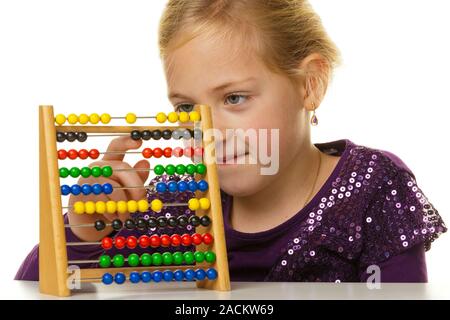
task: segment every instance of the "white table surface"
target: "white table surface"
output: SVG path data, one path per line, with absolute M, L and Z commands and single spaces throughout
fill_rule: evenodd
M 74 291 L 71 297 L 62 299 L 156 299 L 168 300 L 173 299 L 202 300 L 208 299 L 229 300 L 251 299 L 260 300 L 271 299 L 276 300 L 280 299 L 287 300 L 293 299 L 308 300 L 335 299 L 450 299 L 450 284 L 382 284 L 380 289 L 370 289 L 363 283 L 282 283 L 232 282 L 232 291 L 228 292 L 213 291 L 196 288 L 194 283 L 175 283 L 149 283 L 114 285 L 106 286 L 102 284 L 84 283 L 80 290 Z M 38 283 L 33 281 L 18 281 L 10 280 L 2 283 L 0 287 L 0 299 L 55 299 L 55 297 L 39 294 Z

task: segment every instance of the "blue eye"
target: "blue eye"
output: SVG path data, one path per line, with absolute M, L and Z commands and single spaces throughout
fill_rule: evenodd
M 192 104 L 183 103 L 185 104 L 180 104 L 176 106 L 175 107 L 176 111 L 179 112 L 189 112 L 193 111 L 194 105 Z
M 227 96 L 225 100 L 225 104 L 236 105 L 240 104 L 246 101 L 248 97 L 244 95 L 236 94 L 232 94 L 228 96 Z

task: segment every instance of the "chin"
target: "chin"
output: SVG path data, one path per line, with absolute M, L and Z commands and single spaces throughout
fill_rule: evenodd
M 229 195 L 242 197 L 251 195 L 258 192 L 271 182 L 266 180 L 268 180 L 269 176 L 264 176 L 260 174 L 260 167 L 257 165 L 250 165 L 219 165 L 218 170 L 220 185 L 221 189 Z

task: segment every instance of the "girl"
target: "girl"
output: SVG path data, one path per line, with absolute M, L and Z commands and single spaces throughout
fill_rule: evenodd
M 324 97 L 334 69 L 339 63 L 339 52 L 325 31 L 320 19 L 306 0 L 169 0 L 161 21 L 159 43 L 167 81 L 170 100 L 177 111 L 190 111 L 195 103 L 212 105 L 214 125 L 223 133 L 220 141 L 226 146 L 234 143 L 234 137 L 226 133 L 226 129 L 273 129 L 279 129 L 279 142 L 274 146 L 279 154 L 278 171 L 272 175 L 261 175 L 262 163 L 248 164 L 254 157 L 247 138 L 244 147 L 233 152 L 225 151 L 219 171 L 223 203 L 225 228 L 231 279 L 235 281 L 296 281 L 353 282 L 366 281 L 374 271 L 383 282 L 427 282 L 425 255 L 431 242 L 447 229 L 437 211 L 418 187 L 413 173 L 398 157 L 389 152 L 358 145 L 347 139 L 317 144 L 311 144 L 310 127 L 318 124 L 316 111 Z M 85 228 L 67 230 L 67 241 L 97 241 L 103 236 L 117 233 L 107 228 L 101 233 Z M 37 247 L 19 269 L 16 279 L 37 279 Z M 112 176 L 108 181 L 117 185 L 143 185 L 148 176 L 130 173 Z M 69 259 L 94 259 L 102 252 L 98 248 L 86 246 L 81 249 L 69 248 Z M 138 148 L 141 144 L 126 137 L 113 140 L 108 150 L 121 151 Z M 130 192 L 116 192 L 108 197 L 114 200 L 138 199 L 145 195 L 137 189 Z M 65 219 L 72 224 L 92 222 L 96 219 L 87 215 L 78 216 L 69 212 Z M 108 155 L 100 165 L 128 166 L 121 157 Z M 181 210 L 170 214 L 188 218 L 193 213 Z M 147 161 L 141 161 L 134 167 L 149 167 Z M 137 233 L 124 230 L 119 235 Z M 178 179 L 173 176 L 160 179 Z M 73 197 L 71 203 L 80 199 Z M 234 164 L 239 159 L 243 164 Z

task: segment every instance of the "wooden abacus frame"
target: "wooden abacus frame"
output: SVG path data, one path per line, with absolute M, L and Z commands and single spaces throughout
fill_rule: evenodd
M 63 216 L 57 150 L 56 132 L 82 131 L 89 133 L 128 133 L 134 130 L 145 130 L 187 128 L 194 128 L 194 125 L 182 126 L 87 126 L 56 126 L 52 105 L 41 105 L 39 109 L 40 177 L 40 230 L 39 253 L 39 286 L 42 293 L 58 296 L 68 296 L 72 293 L 67 284 L 69 273 L 64 221 Z M 214 281 L 205 280 L 196 281 L 197 287 L 215 290 L 226 291 L 230 290 L 230 284 L 220 191 L 216 163 L 213 157 L 215 144 L 213 135 L 204 135 L 203 146 L 210 151 L 204 153 L 203 160 L 207 169 L 204 179 L 208 182 L 209 187 L 205 195 L 211 201 L 210 209 L 201 213 L 208 215 L 212 222 L 209 227 L 197 226 L 195 232 L 209 232 L 214 236 L 214 242 L 209 246 L 216 254 L 216 260 L 212 266 L 217 270 L 218 276 Z M 88 268 L 80 269 L 81 279 L 101 278 L 102 274 L 106 272 L 123 272 L 128 277 L 131 271 L 152 271 L 158 267 L 97 268 Z M 194 108 L 201 114 L 201 128 L 203 132 L 213 128 L 210 106 L 198 105 Z M 193 266 L 166 266 L 166 270 L 177 269 L 184 270 Z M 207 245 L 201 244 L 197 247 L 201 250 Z M 197 262 L 196 266 L 203 266 Z M 195 212 L 198 216 L 200 210 Z

